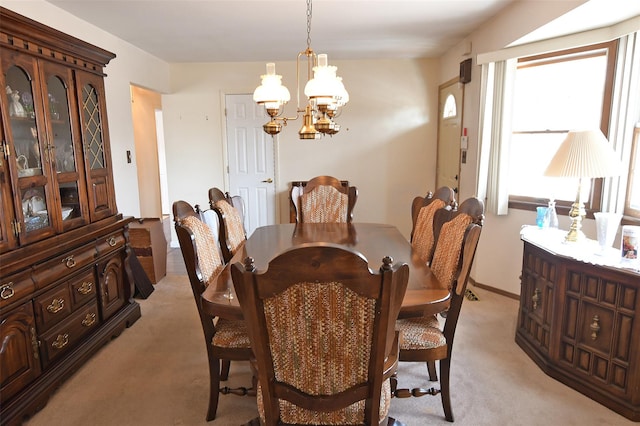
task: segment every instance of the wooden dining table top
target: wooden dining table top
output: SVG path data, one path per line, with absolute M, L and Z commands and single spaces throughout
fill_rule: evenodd
M 243 261 L 248 256 L 253 257 L 255 266 L 258 271 L 267 270 L 269 261 L 283 251 L 309 243 L 329 243 L 342 245 L 358 251 L 368 260 L 370 269 L 378 270 L 385 256 L 390 256 L 394 263 L 407 263 L 409 267 L 409 281 L 400 312 L 399 318 L 435 314 L 448 309 L 450 295 L 449 290 L 438 281 L 429 268 L 413 251 L 411 245 L 395 226 L 385 224 L 365 223 L 289 223 L 285 224 L 270 225 L 257 228 L 222 271 L 215 282 L 210 284 L 201 296 L 203 310 L 212 316 L 218 316 L 231 319 L 242 319 L 242 313 L 233 286 L 230 269 L 232 264 Z

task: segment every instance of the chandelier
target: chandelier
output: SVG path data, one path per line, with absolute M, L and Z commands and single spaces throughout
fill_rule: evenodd
M 342 78 L 336 75 L 337 67 L 328 65 L 327 54 L 316 55 L 311 47 L 311 36 L 312 0 L 307 0 L 307 46 L 305 50 L 298 53 L 296 65 L 297 91 L 297 108 L 295 117 L 283 117 L 283 107 L 290 99 L 289 89 L 282 85 L 282 76 L 275 73 L 275 63 L 266 63 L 267 74 L 261 76 L 261 85 L 254 90 L 253 98 L 256 103 L 264 106 L 270 118 L 269 122 L 262 126 L 266 134 L 275 135 L 279 133 L 288 120 L 296 120 L 303 112 L 303 124 L 299 132 L 300 139 L 317 139 L 324 135 L 332 135 L 340 131 L 340 126 L 332 120 L 340 113 L 340 108 L 348 102 L 349 96 L 342 82 Z M 304 93 L 307 98 L 307 104 L 301 109 L 300 102 L 300 64 L 303 57 L 307 60 L 307 82 L 304 88 Z

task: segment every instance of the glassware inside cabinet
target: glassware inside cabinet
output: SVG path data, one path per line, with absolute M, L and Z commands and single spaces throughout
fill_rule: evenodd
M 16 165 L 19 177 L 26 177 L 42 175 L 42 159 L 38 137 L 37 125 L 35 117 L 33 93 L 31 83 L 27 73 L 21 68 L 14 65 L 9 68 L 6 75 L 6 83 L 5 90 L 9 107 L 9 125 L 14 145 Z
M 59 77 L 55 75 L 51 75 L 47 80 L 47 92 L 48 112 L 50 119 L 55 150 L 56 173 L 76 172 L 76 163 L 72 136 L 68 97 L 66 87 Z
M 44 228 L 49 226 L 49 213 L 47 209 L 46 197 L 44 188 L 43 186 L 26 188 L 21 190 L 22 208 L 26 232 L 29 232 Z

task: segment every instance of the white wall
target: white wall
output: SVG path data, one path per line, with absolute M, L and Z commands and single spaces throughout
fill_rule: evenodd
M 169 92 L 169 65 L 149 54 L 114 36 L 42 0 L 16 1 L 0 0 L 0 5 L 37 21 L 112 52 L 118 55 L 105 68 L 106 75 L 105 84 L 108 122 L 111 145 L 117 207 L 126 216 L 140 216 L 136 162 L 134 157 L 131 164 L 126 162 L 126 151 L 129 150 L 135 157 L 135 148 L 130 99 L 130 84 L 135 84 L 159 92 Z
M 307 180 L 317 175 L 327 174 L 348 180 L 360 190 L 354 214 L 357 221 L 393 223 L 408 237 L 411 225 L 410 206 L 412 198 L 433 188 L 435 183 L 435 138 L 437 130 L 437 98 L 438 60 L 381 60 L 376 61 L 336 61 L 331 64 L 338 66 L 338 74 L 343 78 L 351 99 L 336 122 L 343 126 L 337 135 L 316 141 L 300 141 L 297 135 L 302 120 L 290 121 L 280 134 L 277 149 L 278 173 L 276 177 L 281 222 L 288 222 L 288 185 L 291 180 Z M 207 190 L 214 185 L 224 189 L 223 93 L 252 93 L 265 71 L 265 63 L 209 63 L 205 64 L 171 64 L 171 94 L 163 96 L 163 105 L 169 181 L 169 194 L 172 201 L 182 199 L 193 204 L 208 205 Z M 276 64 L 276 71 L 282 75 L 294 98 L 288 106 L 286 116 L 295 115 L 295 61 Z

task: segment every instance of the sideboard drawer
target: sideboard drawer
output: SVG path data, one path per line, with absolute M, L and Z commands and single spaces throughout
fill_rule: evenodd
M 121 231 L 106 236 L 101 238 L 97 240 L 97 256 L 101 257 L 116 250 L 120 249 L 125 246 L 126 240 L 123 232 Z
M 96 297 L 97 293 L 96 289 L 97 285 L 94 269 L 92 268 L 86 272 L 70 280 L 70 290 L 74 309 L 81 305 L 90 299 Z
M 0 281 L 0 308 L 3 309 L 11 304 L 31 295 L 35 289 L 35 284 L 31 277 L 31 270 L 29 269 L 4 278 Z
M 84 267 L 90 265 L 94 262 L 96 255 L 96 247 L 90 244 L 68 252 L 63 255 L 50 260 L 34 267 L 34 278 L 37 288 L 41 289 L 54 282 L 80 270 Z
M 51 363 L 75 346 L 82 338 L 99 325 L 98 307 L 96 301 L 88 303 L 85 307 L 80 309 L 41 337 L 41 345 L 42 367 L 45 368 Z
M 63 284 L 56 287 L 52 290 L 34 299 L 34 306 L 37 328 L 40 333 L 44 332 L 68 316 L 72 311 L 72 304 L 68 286 Z

